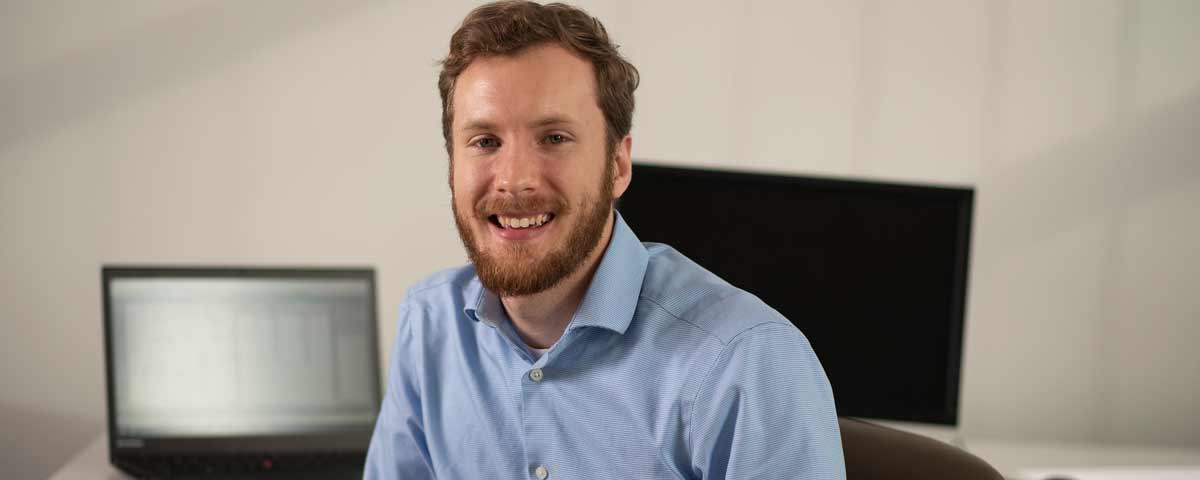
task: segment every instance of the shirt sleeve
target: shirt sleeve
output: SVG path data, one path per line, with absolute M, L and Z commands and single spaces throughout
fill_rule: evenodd
M 420 345 L 412 330 L 413 315 L 407 303 L 401 307 L 399 323 L 390 362 L 387 385 L 381 408 L 371 440 L 364 469 L 364 480 L 388 480 L 433 479 L 430 457 L 425 439 L 421 410 L 422 406 L 418 380 L 415 376 L 414 361 L 419 357 Z
M 845 470 L 838 424 L 831 388 L 823 370 L 806 338 L 790 324 L 767 323 L 750 329 L 737 336 L 725 346 L 698 389 L 691 418 L 692 466 L 697 477 L 705 479 L 845 479 Z

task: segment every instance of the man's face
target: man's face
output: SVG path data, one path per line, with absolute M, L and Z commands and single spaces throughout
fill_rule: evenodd
M 606 134 L 604 117 L 597 104 L 591 64 L 553 44 L 532 47 L 512 57 L 489 57 L 475 60 L 458 77 L 453 95 L 451 185 L 456 226 L 479 277 L 488 289 L 501 296 L 524 296 L 544 291 L 578 269 L 597 247 L 610 221 L 612 200 L 628 186 L 628 136 L 616 150 L 621 164 L 606 154 Z

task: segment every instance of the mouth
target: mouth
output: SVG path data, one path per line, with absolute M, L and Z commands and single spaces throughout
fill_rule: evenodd
M 494 227 L 508 231 L 531 230 L 539 229 L 553 222 L 556 217 L 555 213 L 547 212 L 540 213 L 513 213 L 493 214 L 488 216 L 488 220 Z

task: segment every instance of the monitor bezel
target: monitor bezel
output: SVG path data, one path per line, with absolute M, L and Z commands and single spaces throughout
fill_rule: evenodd
M 117 436 L 117 417 L 113 365 L 113 356 L 111 282 L 118 279 L 160 278 L 297 279 L 343 279 L 364 280 L 368 283 L 369 317 L 372 321 L 370 348 L 371 357 L 377 360 L 370 365 L 374 400 L 377 411 L 382 401 L 382 387 L 380 383 L 378 312 L 375 269 L 370 267 L 183 266 L 107 265 L 101 265 L 104 336 L 108 440 L 110 463 L 117 464 L 120 459 L 169 454 L 211 454 L 218 455 L 253 452 L 335 452 L 364 453 L 374 426 L 368 428 L 272 435 L 220 436 L 188 436 L 121 438 Z

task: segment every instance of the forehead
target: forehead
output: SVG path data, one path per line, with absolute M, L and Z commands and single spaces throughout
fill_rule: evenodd
M 589 62 L 554 44 L 546 44 L 528 48 L 515 55 L 483 57 L 474 61 L 458 76 L 453 94 L 454 128 L 470 123 L 486 122 L 493 123 L 535 121 L 547 117 L 565 117 L 580 123 L 593 123 L 602 115 L 597 104 L 593 68 Z

